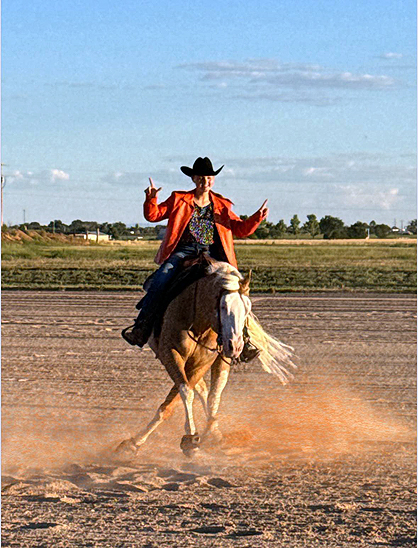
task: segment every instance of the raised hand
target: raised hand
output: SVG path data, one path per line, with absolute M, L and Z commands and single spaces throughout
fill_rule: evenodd
M 148 187 L 145 189 L 146 197 L 149 199 L 157 197 L 158 192 L 160 191 L 162 187 L 161 187 L 157 189 L 154 185 L 152 178 L 149 178 L 149 183 L 150 181 L 149 187 Z
M 262 214 L 262 219 L 265 220 L 269 212 L 269 210 L 266 206 L 268 200 L 266 199 L 263 203 L 261 207 L 256 211 L 259 212 Z

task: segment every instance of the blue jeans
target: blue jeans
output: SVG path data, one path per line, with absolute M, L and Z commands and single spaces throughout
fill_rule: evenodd
M 154 274 L 152 278 L 150 287 L 141 302 L 141 310 L 136 322 L 141 322 L 144 320 L 152 321 L 157 310 L 170 284 L 182 268 L 185 260 L 195 258 L 202 252 L 209 252 L 209 246 L 193 242 L 188 242 L 178 245 L 172 254 L 159 268 Z

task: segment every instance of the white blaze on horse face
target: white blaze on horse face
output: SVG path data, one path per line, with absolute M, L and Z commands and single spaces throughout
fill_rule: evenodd
M 238 358 L 243 349 L 244 344 L 243 337 L 243 331 L 246 317 L 251 309 L 251 303 L 248 297 L 237 292 L 233 292 L 222 295 L 220 303 L 220 318 L 223 352 L 226 357 L 233 358 Z

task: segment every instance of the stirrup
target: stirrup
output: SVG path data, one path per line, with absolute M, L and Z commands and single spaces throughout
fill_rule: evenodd
M 149 338 L 150 334 L 144 330 L 138 327 L 136 323 L 132 326 L 130 326 L 122 330 L 121 334 L 125 341 L 132 346 L 137 346 L 141 348 L 145 345 Z M 127 331 L 133 328 L 132 331 Z M 137 329 L 137 332 L 134 330 Z
M 246 340 L 244 346 L 243 350 L 240 355 L 238 359 L 238 362 L 243 363 L 247 363 L 253 360 L 259 356 L 261 352 L 257 347 L 250 342 L 250 340 Z
M 129 333 L 127 337 L 127 331 L 135 327 L 135 323 L 134 323 L 121 331 L 121 335 L 124 339 L 127 342 L 133 346 L 135 346 L 135 342 L 134 344 L 129 338 L 128 339 Z
M 138 322 L 138 318 L 133 325 L 126 328 L 121 332 L 122 337 L 132 346 L 137 346 L 141 348 L 147 343 L 152 333 L 153 329 L 153 324 L 142 320 Z M 129 329 L 132 329 L 132 331 L 128 332 Z

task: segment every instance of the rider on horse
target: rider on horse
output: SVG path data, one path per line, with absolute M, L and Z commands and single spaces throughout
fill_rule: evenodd
M 123 336 L 131 345 L 144 346 L 152 332 L 156 311 L 171 283 L 182 268 L 186 260 L 195 259 L 204 251 L 216 260 L 228 262 L 237 268 L 233 240 L 233 236 L 244 238 L 253 233 L 268 214 L 267 201 L 248 219 L 242 220 L 231 210 L 232 202 L 211 190 L 215 181 L 215 177 L 224 166 L 215 171 L 209 158 L 198 157 L 192 167 L 182 166 L 181 171 L 192 179 L 196 187 L 193 191 L 174 191 L 168 199 L 161 203 L 157 204 L 157 195 L 161 188 L 156 189 L 150 177 L 150 185 L 145 191 L 144 215 L 147 221 L 156 222 L 168 219 L 167 231 L 155 259 L 161 266 L 154 274 L 149 288 L 141 303 L 141 310 L 131 332 L 124 332 Z M 258 350 L 248 342 L 244 350 L 246 362 L 258 355 Z

